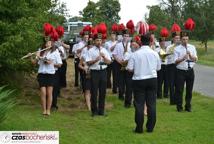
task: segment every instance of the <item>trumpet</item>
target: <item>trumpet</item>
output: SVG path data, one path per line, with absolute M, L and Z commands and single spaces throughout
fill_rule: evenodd
M 49 49 L 53 47 L 51 46 L 46 48 L 33 52 L 34 53 L 29 53 L 21 58 L 22 59 L 24 59 L 32 56 L 39 52 L 41 52 Z

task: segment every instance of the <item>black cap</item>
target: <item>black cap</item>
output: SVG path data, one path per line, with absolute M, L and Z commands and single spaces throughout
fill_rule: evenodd
M 160 37 L 159 40 L 159 42 L 165 41 L 165 38 L 164 37 Z
M 180 35 L 182 37 L 189 36 L 189 31 L 182 31 Z
M 126 30 L 123 30 L 123 35 L 128 34 L 129 34 L 129 30 L 128 29 L 124 29 Z
M 102 39 L 102 34 L 100 33 L 98 33 L 94 35 L 94 40 L 97 39 Z
M 176 36 L 180 36 L 181 34 L 181 32 L 177 31 L 172 33 L 172 38 L 174 38 Z

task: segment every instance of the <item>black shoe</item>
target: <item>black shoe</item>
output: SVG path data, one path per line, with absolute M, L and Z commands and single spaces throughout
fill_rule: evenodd
M 137 128 L 136 126 L 135 130 L 132 131 L 135 133 L 139 133 L 139 134 L 143 133 L 143 129 L 141 128 Z
M 92 112 L 91 116 L 93 117 L 98 115 L 98 113 L 96 112 Z
M 178 112 L 182 112 L 184 110 L 181 108 L 177 108 L 177 109 Z
M 51 106 L 51 108 L 53 111 L 57 111 L 58 110 L 58 106 Z
M 130 108 L 132 106 L 129 104 L 124 104 L 125 109 L 126 108 Z
M 147 129 L 148 134 L 149 133 L 152 133 L 153 131 L 154 130 Z
M 119 97 L 119 100 L 123 101 L 124 99 L 124 97 Z
M 103 112 L 98 113 L 99 116 L 107 116 L 107 114 Z
M 115 94 L 118 92 L 113 90 L 112 93 Z
M 185 108 L 185 111 L 190 112 L 192 112 L 191 108 Z

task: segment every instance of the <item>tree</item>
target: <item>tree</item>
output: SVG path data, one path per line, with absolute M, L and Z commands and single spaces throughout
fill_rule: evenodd
M 171 24 L 170 20 L 170 16 L 166 11 L 162 10 L 160 6 L 158 5 L 154 5 L 156 6 L 149 6 L 148 9 L 150 10 L 149 15 L 148 19 L 147 17 L 146 19 L 147 23 L 152 24 L 154 24 L 158 26 L 158 30 L 154 33 L 157 35 L 159 35 L 159 32 L 162 27 L 165 27 L 170 28 Z
M 93 2 L 89 0 L 88 5 L 84 8 L 82 12 L 79 13 L 83 16 L 83 21 L 89 21 L 93 23 L 94 25 L 99 23 L 101 22 L 105 22 L 109 28 L 113 23 L 118 23 L 120 19 L 119 13 L 120 9 L 120 4 L 118 0 L 100 0 L 96 3 Z
M 49 22 L 56 26 L 57 25 L 62 24 L 64 20 L 64 16 L 61 14 L 56 12 L 55 6 L 57 5 L 58 0 L 52 1 L 54 0 L 38 0 L 34 1 L 30 0 L 15 0 L 17 1 L 9 0 L 1 0 L 0 3 L 0 66 L 0 79 L 6 77 L 6 75 L 10 77 L 18 72 L 32 72 L 33 68 L 28 60 L 19 60 L 22 56 L 30 52 L 37 50 L 40 46 L 42 42 L 43 32 L 42 28 L 45 22 Z
M 200 40 L 205 46 L 205 51 L 207 52 L 208 47 L 207 46 L 208 39 L 209 40 L 214 38 L 213 30 L 214 32 L 214 13 L 213 9 L 214 5 L 214 1 L 212 0 L 187 0 L 184 8 L 185 14 L 184 16 L 186 20 L 189 17 L 193 18 L 196 24 L 195 30 L 192 33 L 195 39 Z

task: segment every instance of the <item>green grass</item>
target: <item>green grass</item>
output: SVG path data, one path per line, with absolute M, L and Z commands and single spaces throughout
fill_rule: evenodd
M 72 102 L 76 103 L 77 100 L 82 101 L 82 99 L 60 99 L 60 103 L 65 107 L 56 113 L 54 111 L 50 117 L 45 117 L 40 114 L 41 112 L 40 106 L 37 98 L 33 98 L 37 101 L 34 103 L 24 102 L 16 106 L 16 107 L 9 115 L 7 120 L 0 125 L 0 130 L 55 130 L 60 132 L 60 144 L 214 144 L 214 99 L 209 98 L 202 96 L 195 92 L 192 101 L 193 109 L 193 113 L 184 112 L 180 113 L 176 112 L 175 106 L 169 106 L 167 99 L 158 100 L 157 109 L 157 123 L 154 132 L 150 134 L 145 132 L 142 134 L 136 134 L 132 133 L 132 129 L 135 127 L 134 118 L 134 108 L 126 109 L 123 106 L 122 102 L 118 100 L 116 96 L 107 96 L 107 105 L 112 105 L 107 110 L 108 116 L 104 117 L 91 117 L 89 112 L 83 108 L 78 108 L 78 104 L 72 108 L 68 109 Z
M 200 44 L 202 43 L 198 41 L 190 41 L 190 43 L 196 46 L 197 50 L 198 58 L 199 58 L 198 63 L 201 64 L 210 66 L 214 66 L 214 40 L 210 41 L 208 41 L 208 50 L 209 51 L 205 52 L 204 44 Z

